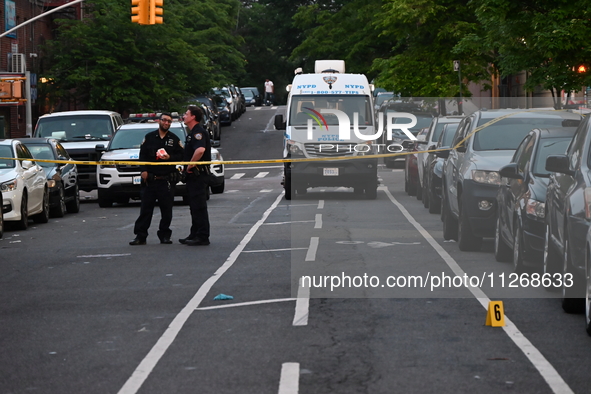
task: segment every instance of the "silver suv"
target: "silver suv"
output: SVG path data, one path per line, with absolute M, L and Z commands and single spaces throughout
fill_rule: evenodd
M 442 207 L 443 235 L 446 240 L 457 239 L 460 250 L 480 250 L 483 237 L 494 237 L 496 225 L 496 197 L 501 181 L 499 169 L 509 163 L 515 151 L 525 136 L 534 128 L 548 128 L 561 127 L 570 122 L 580 120 L 580 116 L 567 111 L 537 110 L 481 110 L 467 116 L 460 122 L 453 141 L 451 150 L 438 152 L 438 156 L 446 159 L 442 179 Z

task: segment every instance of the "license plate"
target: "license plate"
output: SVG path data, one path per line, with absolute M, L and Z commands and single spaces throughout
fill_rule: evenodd
M 339 174 L 339 169 L 337 168 L 323 168 L 323 176 L 338 176 Z
M 134 185 L 138 185 L 141 184 L 141 176 L 134 176 L 133 179 L 133 183 Z

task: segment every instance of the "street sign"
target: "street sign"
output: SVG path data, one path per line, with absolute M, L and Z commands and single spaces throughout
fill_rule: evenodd
M 456 72 L 460 70 L 460 61 L 458 60 L 454 60 L 453 63 L 453 67 Z

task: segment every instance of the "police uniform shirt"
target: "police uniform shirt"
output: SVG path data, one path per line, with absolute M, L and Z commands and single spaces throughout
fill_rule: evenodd
M 211 146 L 209 133 L 199 124 L 195 125 L 187 136 L 185 147 L 185 152 L 184 161 L 190 161 L 194 153 L 197 149 L 201 147 L 205 148 L 205 151 L 199 161 L 211 161 Z
M 182 161 L 183 153 L 183 147 L 179 137 L 169 130 L 164 138 L 160 138 L 159 130 L 156 130 L 147 134 L 146 135 L 140 147 L 139 161 L 152 162 L 175 162 Z M 140 169 L 142 172 L 146 171 L 157 176 L 164 176 L 176 171 L 176 165 L 141 165 Z M 162 148 L 164 148 L 171 158 L 165 160 L 157 158 L 157 151 Z

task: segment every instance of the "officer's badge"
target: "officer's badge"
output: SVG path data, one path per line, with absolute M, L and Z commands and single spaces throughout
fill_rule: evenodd
M 168 145 L 166 146 L 171 146 L 172 148 L 174 141 L 172 139 L 168 139 L 166 143 Z
M 203 138 L 202 134 L 200 133 L 196 133 L 195 135 L 195 139 L 200 140 Z

